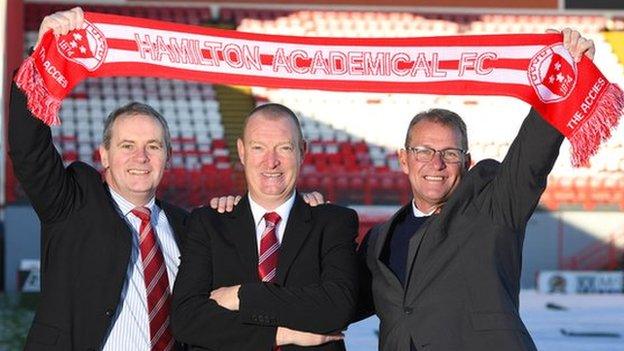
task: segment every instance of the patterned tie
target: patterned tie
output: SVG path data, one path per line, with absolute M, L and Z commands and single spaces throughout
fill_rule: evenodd
M 165 351 L 172 350 L 174 344 L 174 340 L 169 327 L 170 322 L 169 318 L 171 302 L 167 272 L 162 252 L 157 241 L 156 236 L 150 221 L 151 211 L 145 207 L 137 207 L 131 212 L 141 220 L 139 239 L 139 245 L 146 289 L 150 333 L 151 351 Z
M 264 215 L 266 226 L 261 238 L 260 245 L 260 251 L 258 267 L 258 272 L 260 279 L 264 282 L 274 282 L 276 277 L 276 272 L 279 253 L 279 245 L 276 234 L 276 227 L 282 218 L 276 212 L 269 212 Z

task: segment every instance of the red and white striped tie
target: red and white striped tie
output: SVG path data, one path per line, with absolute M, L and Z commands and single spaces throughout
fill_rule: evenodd
M 264 215 L 266 226 L 261 238 L 260 245 L 258 272 L 260 279 L 264 282 L 274 282 L 276 277 L 276 272 L 279 254 L 279 244 L 276 233 L 276 228 L 281 219 L 281 218 L 276 212 L 269 212 Z
M 131 212 L 141 220 L 139 239 L 139 245 L 146 289 L 147 302 L 149 318 L 149 323 L 151 347 L 151 351 L 167 351 L 172 350 L 174 344 L 174 340 L 170 330 L 170 320 L 169 319 L 171 302 L 167 272 L 162 252 L 160 248 L 150 221 L 151 211 L 145 207 L 137 207 Z

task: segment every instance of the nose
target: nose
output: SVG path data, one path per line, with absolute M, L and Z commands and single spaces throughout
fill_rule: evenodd
M 149 159 L 148 152 L 146 148 L 137 148 L 136 155 L 135 153 L 135 158 L 140 162 L 147 162 Z
M 436 152 L 434 155 L 432 161 L 431 159 L 431 164 L 433 165 L 436 170 L 441 170 L 445 168 L 446 167 L 446 163 L 444 162 L 443 157 L 441 152 Z
M 266 159 L 268 166 L 272 168 L 273 168 L 280 164 L 279 157 L 276 151 L 275 151 L 272 150 L 267 153 Z

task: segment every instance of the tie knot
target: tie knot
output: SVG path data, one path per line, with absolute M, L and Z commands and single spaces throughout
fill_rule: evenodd
M 264 218 L 267 223 L 267 226 L 271 225 L 272 226 L 278 226 L 276 225 L 280 222 L 281 218 L 276 212 L 267 212 L 269 213 L 265 213 Z
M 145 207 L 137 207 L 131 210 L 131 212 L 136 216 L 143 222 L 148 222 L 150 221 L 151 211 L 149 208 Z

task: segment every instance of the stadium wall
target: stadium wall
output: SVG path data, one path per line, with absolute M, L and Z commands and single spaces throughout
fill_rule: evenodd
M 537 272 L 541 270 L 557 270 L 560 248 L 563 256 L 571 256 L 583 248 L 601 242 L 606 242 L 609 238 L 610 234 L 624 226 L 624 220 L 620 212 L 549 212 L 541 211 L 535 213 L 529 222 L 527 228 L 523 259 L 523 269 L 521 281 L 521 288 L 526 289 L 535 288 Z M 17 279 L 20 261 L 26 259 L 39 259 L 40 245 L 40 226 L 39 221 L 32 207 L 28 205 L 11 205 L 6 208 L 5 217 L 5 229 L 6 237 L 5 246 L 6 262 L 4 274 L 6 278 L 4 288 L 6 292 L 14 292 L 18 290 Z M 361 217 L 365 217 L 369 213 L 380 213 L 373 207 L 360 206 L 356 208 Z M 562 230 L 564 236 L 563 247 L 559 247 L 559 233 Z M 391 213 L 394 209 L 385 207 L 384 211 Z M 560 227 L 560 220 L 564 225 Z

